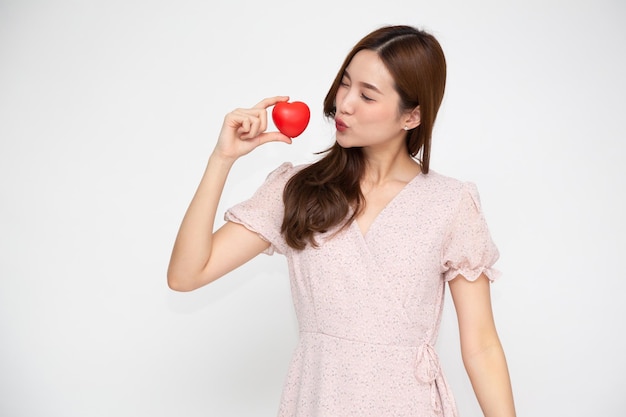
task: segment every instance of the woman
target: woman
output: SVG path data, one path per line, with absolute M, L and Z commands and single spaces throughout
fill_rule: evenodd
M 280 132 L 267 132 L 267 109 L 288 97 L 269 97 L 250 109 L 238 109 L 226 115 L 222 129 L 199 186 L 179 229 L 168 271 L 168 283 L 173 290 L 188 291 L 206 285 L 263 252 L 286 255 L 301 334 L 282 394 L 279 416 L 457 416 L 456 408 L 433 347 L 438 331 L 446 281 L 449 286 L 457 312 L 464 363 L 485 416 L 514 416 L 515 412 L 506 362 L 493 320 L 489 286 L 497 273 L 492 267 L 498 256 L 482 214 L 475 186 L 428 170 L 432 128 L 444 93 L 446 66 L 443 52 L 433 36 L 409 26 L 391 26 L 378 29 L 362 39 L 348 55 L 326 97 L 323 110 L 336 124 L 336 142 L 319 161 L 302 167 L 285 163 L 273 171 L 252 198 L 226 211 L 226 224 L 213 233 L 217 206 L 230 168 L 237 159 L 267 141 L 292 142 Z

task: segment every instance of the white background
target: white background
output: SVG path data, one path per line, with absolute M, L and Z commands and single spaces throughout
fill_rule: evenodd
M 435 131 L 432 169 L 478 184 L 491 232 L 502 254 L 498 267 L 505 275 L 492 287 L 496 320 L 509 362 L 519 416 L 623 416 L 626 411 L 625 380 L 625 189 L 626 6 L 622 0 L 428 1 L 293 1 L 107 0 L 0 0 L 0 413 L 1 417 L 274 416 L 284 375 L 297 335 L 284 258 L 261 256 L 216 283 L 191 293 L 175 293 L 167 288 L 165 274 L 175 233 L 200 178 L 225 113 L 236 107 L 250 106 L 267 96 L 284 94 L 308 103 L 313 111 L 310 126 L 292 145 L 271 144 L 240 160 L 232 172 L 219 212 L 249 196 L 271 170 L 283 161 L 306 162 L 332 142 L 333 128 L 322 116 L 322 100 L 346 53 L 360 37 L 386 23 L 408 23 L 433 32 L 444 47 L 450 68 L 446 96 Z M 438 349 L 463 417 L 481 415 L 460 360 L 455 315 L 448 299 Z

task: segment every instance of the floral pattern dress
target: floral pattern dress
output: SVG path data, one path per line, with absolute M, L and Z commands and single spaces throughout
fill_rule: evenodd
M 224 219 L 244 225 L 270 243 L 267 254 L 280 253 L 287 259 L 294 305 L 299 325 L 299 339 L 286 379 L 278 413 L 279 417 L 398 417 L 457 416 L 455 402 L 443 374 L 434 345 L 436 341 L 443 307 L 445 283 L 459 275 L 468 280 L 476 280 L 483 272 L 492 282 L 499 273 L 492 267 L 498 258 L 498 251 L 492 240 L 483 214 L 475 185 L 432 172 L 416 176 L 381 211 L 364 236 L 355 221 L 337 233 L 339 228 L 317 236 L 318 247 L 309 246 L 300 252 L 288 246 L 280 232 L 284 208 L 282 198 L 283 189 L 288 179 L 303 167 L 285 163 L 272 172 L 252 197 L 227 210 Z

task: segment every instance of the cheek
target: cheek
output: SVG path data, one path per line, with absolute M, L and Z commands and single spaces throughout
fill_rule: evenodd
M 369 123 L 378 125 L 384 129 L 390 126 L 395 126 L 398 122 L 398 117 L 397 112 L 378 108 L 380 109 L 372 109 L 367 116 Z

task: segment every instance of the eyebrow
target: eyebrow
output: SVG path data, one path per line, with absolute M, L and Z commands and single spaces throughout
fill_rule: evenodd
M 358 84 L 364 88 L 371 90 L 380 94 L 384 94 L 374 85 L 366 82 L 361 82 Z M 344 76 L 351 80 L 351 78 L 347 70 L 344 71 Z

